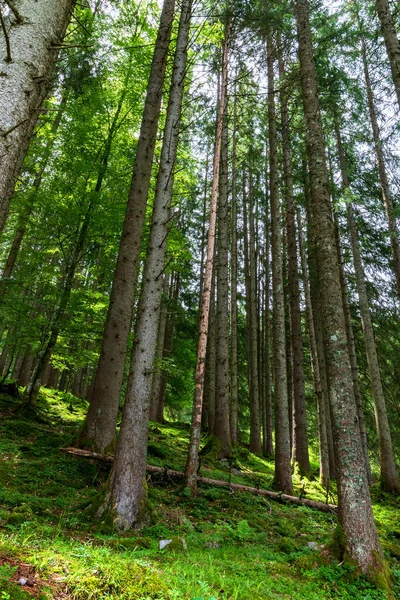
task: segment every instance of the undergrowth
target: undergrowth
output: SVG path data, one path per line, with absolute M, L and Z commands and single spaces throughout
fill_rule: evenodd
M 86 403 L 71 396 L 45 390 L 39 401 L 39 420 L 19 418 L 15 401 L 6 396 L 0 396 L 1 435 L 0 442 L 0 600 L 23 600 L 33 595 L 40 600 L 54 598 L 79 600 L 134 599 L 186 600 L 333 599 L 372 600 L 385 598 L 384 593 L 375 589 L 349 566 L 337 563 L 328 548 L 336 524 L 336 516 L 314 510 L 277 503 L 248 493 L 232 493 L 228 488 L 202 487 L 194 499 L 175 483 L 162 477 L 149 482 L 149 496 L 153 509 L 153 520 L 146 529 L 124 535 L 116 535 L 93 517 L 90 506 L 107 478 L 110 467 L 62 454 L 59 449 L 70 444 L 84 414 Z M 251 455 L 246 448 L 238 447 L 230 464 L 215 461 L 211 454 L 202 456 L 201 473 L 205 476 L 268 488 L 272 484 L 273 462 Z M 151 423 L 149 434 L 149 463 L 180 470 L 184 468 L 189 429 L 184 425 Z M 374 491 L 375 514 L 385 552 L 397 576 L 400 553 L 400 518 L 399 503 Z M 308 497 L 325 501 L 328 497 L 316 481 L 295 479 L 295 491 Z M 175 541 L 160 552 L 159 541 L 169 539 Z M 16 584 L 21 575 L 28 579 L 25 587 Z M 334 490 L 327 500 L 336 501 Z

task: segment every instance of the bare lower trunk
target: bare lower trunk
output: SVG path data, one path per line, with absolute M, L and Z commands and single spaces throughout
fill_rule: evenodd
M 289 120 L 286 91 L 281 89 L 280 99 L 281 109 L 284 190 L 286 202 L 286 226 L 288 273 L 288 283 L 290 314 L 290 327 L 292 354 L 292 395 L 293 417 L 293 438 L 292 461 L 295 469 L 302 475 L 310 476 L 311 470 L 308 449 L 304 372 L 303 364 L 304 358 L 301 321 L 297 247 L 291 156 L 289 134 Z M 284 63 L 281 49 L 279 59 L 279 67 L 280 77 L 283 82 L 285 74 Z
M 393 80 L 395 86 L 398 104 L 400 109 L 400 41 L 397 34 L 393 18 L 390 9 L 389 0 L 376 0 L 375 4 L 377 12 L 379 18 L 388 56 Z
M 319 480 L 322 486 L 328 489 L 330 484 L 329 455 L 326 416 L 326 409 L 327 403 L 324 397 L 322 388 L 318 356 L 313 316 L 306 256 L 304 242 L 300 209 L 297 213 L 299 243 L 303 283 L 306 311 L 308 332 L 311 355 L 311 362 L 315 394 L 317 399 L 319 440 L 320 474 Z
M 152 216 L 150 234 L 143 275 L 141 292 L 137 314 L 130 372 L 128 380 L 119 438 L 105 503 L 113 515 L 115 527 L 123 530 L 137 526 L 145 519 L 147 487 L 145 475 L 147 450 L 148 428 L 151 400 L 152 382 L 157 345 L 163 287 L 162 274 L 164 270 L 175 167 L 187 60 L 187 54 L 192 4 L 191 0 L 184 0 L 182 4 L 164 134 Z
M 267 35 L 268 93 L 268 119 L 269 141 L 270 181 L 271 230 L 272 266 L 273 314 L 273 344 L 274 378 L 275 430 L 275 467 L 274 482 L 276 487 L 281 491 L 289 493 L 292 489 L 290 439 L 290 431 L 287 386 L 286 355 L 286 335 L 283 278 L 282 235 L 280 219 L 281 215 L 279 196 L 278 171 L 277 133 L 275 102 L 274 63 L 275 50 L 270 30 Z
M 228 271 L 229 237 L 228 185 L 228 136 L 227 107 L 226 103 L 223 125 L 220 164 L 220 178 L 218 208 L 218 228 L 217 277 L 216 336 L 216 383 L 215 406 L 215 418 L 214 433 L 219 440 L 218 458 L 225 458 L 231 454 L 231 445 L 229 415 L 229 282 Z
M 311 200 L 308 182 L 309 177 L 306 177 L 305 191 L 306 201 L 307 227 L 308 257 L 310 290 L 314 328 L 320 377 L 322 392 L 322 398 L 324 402 L 324 410 L 328 448 L 329 464 L 329 475 L 331 480 L 336 480 L 336 465 L 333 441 L 333 435 L 330 412 L 327 367 L 325 353 L 325 346 L 323 330 L 323 321 L 320 292 L 320 285 L 318 279 L 318 271 L 317 256 L 315 234 L 316 228 L 313 217 L 311 206 Z
M 216 375 L 216 324 L 215 311 L 216 307 L 215 294 L 215 268 L 212 275 L 209 320 L 205 368 L 204 393 L 204 400 L 202 408 L 202 428 L 210 434 L 214 434 L 215 416 Z
M 157 417 L 159 413 L 159 405 L 161 388 L 162 376 L 161 361 L 163 357 L 164 344 L 167 320 L 167 308 L 164 300 L 162 302 L 158 330 L 157 349 L 156 349 L 154 369 L 152 384 L 151 397 L 150 420 L 157 421 Z M 163 287 L 165 295 L 168 290 L 168 278 L 165 277 Z
M 1 159 L 0 186 L 0 231 L 4 228 L 10 200 L 40 112 L 41 106 L 49 91 L 51 83 L 51 77 L 63 37 L 70 19 L 75 0 L 39 0 L 35 2 L 28 0 L 19 0 L 18 9 L 22 22 L 17 21 L 11 10 L 6 17 L 5 8 L 1 8 L 7 33 L 7 40 L 3 31 L 0 35 L 0 70 L 2 74 L 2 83 L 0 87 L 0 153 Z M 8 40 L 10 53 L 5 49 Z
M 256 241 L 254 212 L 255 212 L 252 175 L 250 171 L 249 184 L 249 250 L 250 316 L 250 333 L 249 337 L 250 347 L 250 359 L 249 363 L 251 392 L 250 397 L 250 451 L 256 454 L 262 455 L 260 411 L 260 398 L 258 348 L 259 314 L 257 291 Z
M 202 409 L 204 386 L 204 372 L 207 344 L 212 275 L 213 269 L 216 225 L 217 204 L 222 136 L 223 119 L 227 94 L 229 45 L 231 25 L 230 18 L 228 14 L 225 30 L 225 36 L 223 52 L 221 92 L 220 96 L 216 127 L 216 139 L 214 155 L 213 174 L 210 208 L 210 218 L 208 235 L 206 269 L 205 271 L 203 292 L 201 301 L 199 327 L 199 335 L 197 351 L 195 377 L 195 387 L 191 428 L 190 441 L 185 474 L 187 486 L 194 492 L 196 490 L 199 446 L 200 442 Z
M 114 443 L 117 417 L 129 335 L 134 304 L 134 293 L 137 278 L 146 208 L 162 95 L 168 50 L 174 13 L 175 0 L 165 0 L 162 13 L 153 59 L 135 161 L 117 262 L 96 375 L 93 385 L 92 399 L 81 438 L 81 443 L 101 452 L 112 447 Z
M 265 229 L 265 301 L 264 308 L 265 312 L 264 325 L 265 336 L 264 345 L 264 358 L 265 362 L 264 366 L 265 378 L 265 428 L 263 441 L 264 445 L 263 449 L 267 456 L 273 457 L 274 453 L 272 430 L 272 405 L 271 382 L 271 330 L 270 307 L 270 235 L 269 202 L 267 197 L 266 202 Z M 265 184 L 266 190 L 266 194 L 268 194 L 268 164 L 266 164 L 266 173 L 265 171 L 266 180 Z
M 306 140 L 311 179 L 311 195 L 315 220 L 318 224 L 315 232 L 324 326 L 324 336 L 329 382 L 329 399 L 334 432 L 339 504 L 339 518 L 342 529 L 343 553 L 357 564 L 360 570 L 371 577 L 384 576 L 384 560 L 373 517 L 366 470 L 356 410 L 349 357 L 336 248 L 334 226 L 331 216 L 329 184 L 319 103 L 316 71 L 313 53 L 308 0 L 297 0 L 296 11 L 301 77 L 306 129 Z
M 230 284 L 230 329 L 231 333 L 230 340 L 230 423 L 230 431 L 232 443 L 235 444 L 238 442 L 238 354 L 237 321 L 238 317 L 237 300 L 237 288 L 238 252 L 237 228 L 238 224 L 237 213 L 236 178 L 236 111 L 237 103 L 235 94 L 234 107 L 233 138 L 232 139 L 232 165 L 231 176 L 232 180 L 231 225 L 231 261 Z
M 337 241 L 337 245 L 338 259 L 340 267 L 340 277 L 346 330 L 349 348 L 349 355 L 352 374 L 353 386 L 360 432 L 367 472 L 368 482 L 371 485 L 373 481 L 369 458 L 368 449 L 367 436 L 363 408 L 363 401 L 360 388 L 359 380 L 358 365 L 354 335 L 351 315 L 350 304 L 348 294 L 346 276 L 344 270 L 340 237 L 336 215 L 334 215 L 335 221 L 335 230 Z

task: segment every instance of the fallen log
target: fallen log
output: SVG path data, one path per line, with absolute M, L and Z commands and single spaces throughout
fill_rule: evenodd
M 200 476 L 197 476 L 197 482 L 202 484 L 228 488 L 234 491 L 246 492 L 263 496 L 282 503 L 288 503 L 311 508 L 330 513 L 337 513 L 337 506 L 335 505 L 289 495 L 278 492 L 257 488 L 235 483 L 230 483 L 225 481 L 212 479 Z M 71 448 L 60 448 L 62 452 L 79 457 L 86 458 L 106 463 L 112 463 L 115 458 L 111 455 L 106 456 L 93 452 L 69 447 Z M 167 477 L 173 479 L 183 480 L 185 476 L 183 472 L 155 466 L 151 465 L 147 465 L 146 469 L 148 473 L 163 474 Z

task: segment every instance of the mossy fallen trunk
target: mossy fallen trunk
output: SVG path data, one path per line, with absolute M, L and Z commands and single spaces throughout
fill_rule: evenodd
M 197 476 L 197 483 L 229 488 L 233 491 L 237 491 L 246 492 L 267 497 L 280 502 L 294 504 L 311 508 L 317 509 L 324 512 L 337 513 L 337 506 L 304 498 L 302 498 L 268 490 L 256 488 L 249 486 Z M 61 451 L 79 457 L 91 459 L 106 463 L 112 463 L 115 458 L 111 455 L 104 456 L 100 454 L 74 448 L 62 448 Z M 146 469 L 148 473 L 157 473 L 164 474 L 166 478 L 172 479 L 183 480 L 185 476 L 183 472 L 164 468 L 151 465 L 147 465 Z

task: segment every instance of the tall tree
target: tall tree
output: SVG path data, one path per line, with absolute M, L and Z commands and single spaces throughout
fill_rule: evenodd
M 162 274 L 165 267 L 166 241 L 168 234 L 170 212 L 185 80 L 192 6 L 191 0 L 184 0 L 182 3 L 165 127 L 151 223 L 150 236 L 147 250 L 137 316 L 131 362 L 121 426 L 115 458 L 112 469 L 105 504 L 114 515 L 114 525 L 119 529 L 128 529 L 136 526 L 144 519 L 147 487 L 145 482 L 148 432 L 148 424 L 151 402 L 152 380 L 156 355 L 163 286 Z
M 4 228 L 10 202 L 23 160 L 26 154 L 43 102 L 48 95 L 52 79 L 52 73 L 76 0 L 21 0 L 18 4 L 18 10 L 6 9 L 0 6 L 1 22 L 1 40 L 0 69 L 2 76 L 2 84 L 0 88 L 0 152 L 2 163 L 0 178 L 0 232 Z
M 231 15 L 228 9 L 225 25 L 225 30 L 222 59 L 222 74 L 216 125 L 216 131 L 213 168 L 212 188 L 211 193 L 206 266 L 203 284 L 203 289 L 200 307 L 199 332 L 197 351 L 195 377 L 195 386 L 190 438 L 185 474 L 187 486 L 195 493 L 197 485 L 197 474 L 201 427 L 201 422 L 204 386 L 204 376 L 209 319 L 212 277 L 214 262 L 214 255 L 217 211 L 217 201 L 219 185 L 220 162 L 222 139 L 223 120 L 227 95 L 228 73 L 228 65 L 231 29 Z
M 312 204 L 318 226 L 315 232 L 317 245 L 318 265 L 324 323 L 324 337 L 329 378 L 329 398 L 335 441 L 335 454 L 337 470 L 339 518 L 342 529 L 342 541 L 344 554 L 355 562 L 362 571 L 372 577 L 385 577 L 385 564 L 373 517 L 366 470 L 359 429 L 353 389 L 340 284 L 339 266 L 337 260 L 334 227 L 332 219 L 329 192 L 329 183 L 320 110 L 316 71 L 309 15 L 309 5 L 307 0 L 296 0 L 296 17 L 299 49 L 301 80 L 306 129 L 306 141 L 311 179 L 311 192 Z
M 291 463 L 290 433 L 286 361 L 286 338 L 283 272 L 281 212 L 279 193 L 277 133 L 275 98 L 276 91 L 275 86 L 274 68 L 276 52 L 271 29 L 269 29 L 267 35 L 268 100 L 268 122 L 270 186 L 271 224 L 272 275 L 273 311 L 273 345 L 274 379 L 275 438 L 275 466 L 274 483 L 279 490 L 288 493 L 292 490 Z
M 219 192 L 217 215 L 218 224 L 217 247 L 217 293 L 216 316 L 216 372 L 215 413 L 214 434 L 219 439 L 220 445 L 218 452 L 219 458 L 225 458 L 231 454 L 231 444 L 229 414 L 229 277 L 228 268 L 229 246 L 229 215 L 228 192 L 228 147 L 229 143 L 228 132 L 228 102 L 226 98 L 222 135 L 220 165 Z
M 313 315 L 311 298 L 303 231 L 303 227 L 300 209 L 297 210 L 297 225 L 302 272 L 303 285 L 306 309 L 307 323 L 309 340 L 311 355 L 311 361 L 315 395 L 317 399 L 318 417 L 319 443 L 320 474 L 319 479 L 322 486 L 328 489 L 330 482 L 329 454 L 326 413 L 329 407 L 328 400 L 325 396 L 324 389 L 322 385 L 315 329 Z
M 101 453 L 108 451 L 114 446 L 118 410 L 134 302 L 134 295 L 140 259 L 140 253 L 153 158 L 157 135 L 157 131 L 168 52 L 175 6 L 175 0 L 165 0 L 163 7 L 151 68 L 143 116 L 137 148 L 122 234 L 102 342 L 99 360 L 93 385 L 92 398 L 79 443 L 88 446 Z
M 281 118 L 282 151 L 284 186 L 284 194 L 286 205 L 286 227 L 289 301 L 290 309 L 290 329 L 292 356 L 292 397 L 293 419 L 293 438 L 292 461 L 296 470 L 302 475 L 310 476 L 311 470 L 308 449 L 306 405 L 305 399 L 304 358 L 301 319 L 297 245 L 293 185 L 291 152 L 290 147 L 288 101 L 287 92 L 283 87 L 285 72 L 283 53 L 282 48 L 279 53 L 279 72 L 281 80 L 281 91 L 280 96 Z M 277 44 L 281 47 L 280 39 Z

